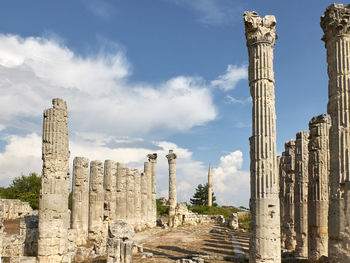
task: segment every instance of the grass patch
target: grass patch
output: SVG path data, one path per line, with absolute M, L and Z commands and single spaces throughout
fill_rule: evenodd
M 234 207 L 220 206 L 210 206 L 212 207 L 206 206 L 190 206 L 187 208 L 193 212 L 200 214 L 209 215 L 222 215 L 227 219 L 231 218 L 231 214 L 234 213 L 242 211 L 244 211 L 244 210 Z
M 246 213 L 248 214 L 240 214 L 238 217 L 239 222 L 239 226 L 240 228 L 249 229 L 249 226 L 251 217 L 251 213 Z

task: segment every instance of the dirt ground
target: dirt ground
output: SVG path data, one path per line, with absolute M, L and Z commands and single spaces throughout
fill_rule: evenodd
M 232 258 L 246 256 L 248 251 L 249 241 L 248 233 L 241 231 L 235 231 L 213 224 L 199 224 L 196 226 L 180 226 L 174 229 L 165 229 L 157 228 L 142 232 L 136 234 L 135 239 L 139 244 L 143 244 L 144 252 L 149 252 L 153 254 L 153 258 L 143 258 L 139 255 L 133 257 L 133 262 L 139 263 L 140 262 L 149 263 L 153 262 L 162 263 L 174 262 L 178 258 L 190 258 L 193 256 L 200 255 L 204 256 L 206 262 L 219 262 L 232 261 Z

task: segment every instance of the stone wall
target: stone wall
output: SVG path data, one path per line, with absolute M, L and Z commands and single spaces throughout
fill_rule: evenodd
M 26 215 L 37 215 L 38 211 L 34 210 L 30 207 L 29 203 L 20 201 L 21 200 L 13 199 L 0 199 L 0 204 L 3 208 L 3 220 L 16 219 L 20 218 Z

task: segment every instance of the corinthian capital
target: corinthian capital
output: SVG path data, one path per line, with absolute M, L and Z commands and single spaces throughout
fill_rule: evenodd
M 324 33 L 322 40 L 326 42 L 331 39 L 335 37 L 347 34 L 350 35 L 350 5 L 344 7 L 344 4 L 331 4 L 326 10 L 324 14 L 321 18 L 320 24 L 322 29 L 323 29 Z
M 265 43 L 269 44 L 273 46 L 277 38 L 277 34 L 275 32 L 276 20 L 274 15 L 268 15 L 263 18 L 259 16 L 257 12 L 244 12 L 243 18 L 245 25 L 245 33 L 247 41 L 247 46 L 253 45 L 259 43 Z
M 149 162 L 157 162 L 157 153 L 152 153 L 154 154 L 149 154 L 147 155 Z
M 173 150 L 169 150 L 169 154 L 167 155 L 166 156 L 167 160 L 168 158 L 168 162 L 169 162 L 176 159 L 177 157 L 177 156 L 174 152 L 173 154 Z

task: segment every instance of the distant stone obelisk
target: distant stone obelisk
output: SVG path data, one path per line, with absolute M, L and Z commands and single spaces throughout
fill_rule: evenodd
M 175 211 L 177 203 L 176 182 L 176 161 L 177 155 L 172 151 L 174 150 L 169 150 L 169 154 L 165 156 L 168 160 L 169 166 L 169 226 L 173 226 L 174 225 L 174 221 Z
M 212 176 L 211 165 L 209 165 L 208 178 L 208 206 L 212 206 Z
M 250 242 L 249 257 L 250 263 L 263 262 L 265 263 L 270 262 L 272 263 L 281 262 L 280 216 L 279 185 L 279 181 L 276 150 L 276 124 L 274 79 L 273 64 L 273 52 L 276 36 L 275 29 L 276 21 L 275 17 L 270 15 L 262 18 L 255 12 L 245 12 L 243 17 L 245 25 L 245 32 L 247 43 L 249 58 L 249 84 L 253 103 L 252 116 L 252 135 L 250 138 L 250 173 L 251 191 L 250 206 L 252 218 L 250 225 Z

